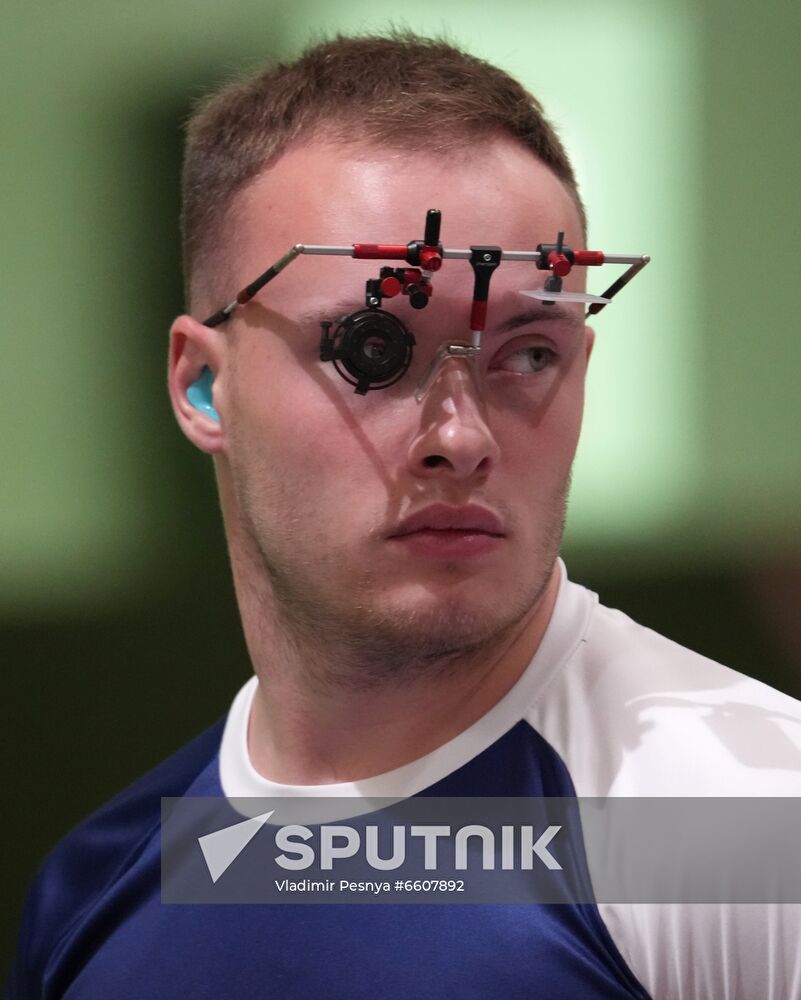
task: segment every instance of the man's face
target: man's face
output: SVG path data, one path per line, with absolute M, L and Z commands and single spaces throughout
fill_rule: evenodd
M 414 389 L 440 344 L 468 339 L 473 272 L 466 260 L 446 260 L 434 279 L 429 307 L 416 312 L 402 295 L 383 303 L 417 338 L 411 369 L 395 386 L 358 396 L 331 365 L 319 360 L 320 323 L 364 307 L 364 284 L 383 262 L 306 255 L 295 262 L 221 329 L 225 345 L 214 391 L 224 436 L 218 464 L 233 555 L 259 574 L 284 625 L 329 649 L 360 653 L 366 670 L 399 669 L 401 664 L 480 647 L 526 619 L 544 589 L 560 543 L 567 487 L 582 417 L 584 377 L 592 337 L 583 325 L 581 305 L 545 307 L 519 290 L 541 286 L 547 274 L 530 263 L 503 262 L 492 277 L 478 388 L 464 360 L 449 360 L 421 403 Z M 316 141 L 290 151 L 240 195 L 234 207 L 236 237 L 226 269 L 240 288 L 297 242 L 339 244 L 359 242 L 404 243 L 421 238 L 427 208 L 442 210 L 442 244 L 451 249 L 491 243 L 510 249 L 531 249 L 565 231 L 568 246 L 583 247 L 577 208 L 557 177 L 528 152 L 510 141 L 498 140 L 443 156 L 338 146 Z M 581 288 L 583 269 L 575 269 L 564 287 Z

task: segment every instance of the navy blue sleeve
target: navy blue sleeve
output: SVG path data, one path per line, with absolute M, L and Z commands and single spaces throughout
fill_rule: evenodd
M 58 963 L 59 948 L 85 913 L 93 907 L 98 899 L 136 859 L 159 825 L 162 796 L 181 796 L 218 752 L 225 720 L 221 720 L 116 796 L 65 836 L 43 862 L 29 890 L 23 911 L 16 958 L 5 991 L 5 1000 L 32 1000 L 49 996 L 45 971 Z M 81 956 L 73 953 L 72 961 L 81 961 Z

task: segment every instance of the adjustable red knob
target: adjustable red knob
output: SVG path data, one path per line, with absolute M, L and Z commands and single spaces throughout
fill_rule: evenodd
M 442 259 L 440 254 L 436 248 L 430 247 L 423 247 L 419 256 L 420 267 L 425 270 L 434 271 L 439 270 L 442 264 Z
M 555 251 L 551 251 L 548 256 L 548 261 L 551 271 L 560 277 L 565 277 L 570 274 L 572 265 L 568 259 L 564 254 Z
M 401 282 L 397 277 L 389 276 L 382 279 L 380 284 L 381 292 L 384 297 L 393 297 L 400 293 L 402 286 Z

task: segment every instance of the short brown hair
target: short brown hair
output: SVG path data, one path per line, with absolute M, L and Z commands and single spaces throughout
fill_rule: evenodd
M 584 224 L 584 214 L 572 167 L 556 132 L 544 116 L 541 105 L 524 87 L 502 70 L 443 41 L 421 37 L 408 32 L 394 32 L 386 36 L 337 37 L 309 48 L 294 62 L 277 65 L 221 89 L 203 100 L 188 121 L 183 176 L 183 250 L 187 294 L 198 291 L 197 283 L 223 237 L 224 223 L 233 197 L 299 139 L 314 134 L 338 141 L 445 152 L 475 137 L 502 134 L 516 138 L 554 172 L 572 194 Z

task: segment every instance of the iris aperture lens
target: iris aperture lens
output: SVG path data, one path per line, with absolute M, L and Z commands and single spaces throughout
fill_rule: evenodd
M 397 382 L 410 367 L 415 339 L 397 317 L 381 309 L 369 308 L 345 316 L 337 321 L 335 331 L 331 332 L 332 323 L 324 323 L 320 346 L 320 356 L 323 361 L 332 361 L 339 374 L 350 384 L 355 386 L 356 393 L 364 395 L 371 389 L 387 388 Z

